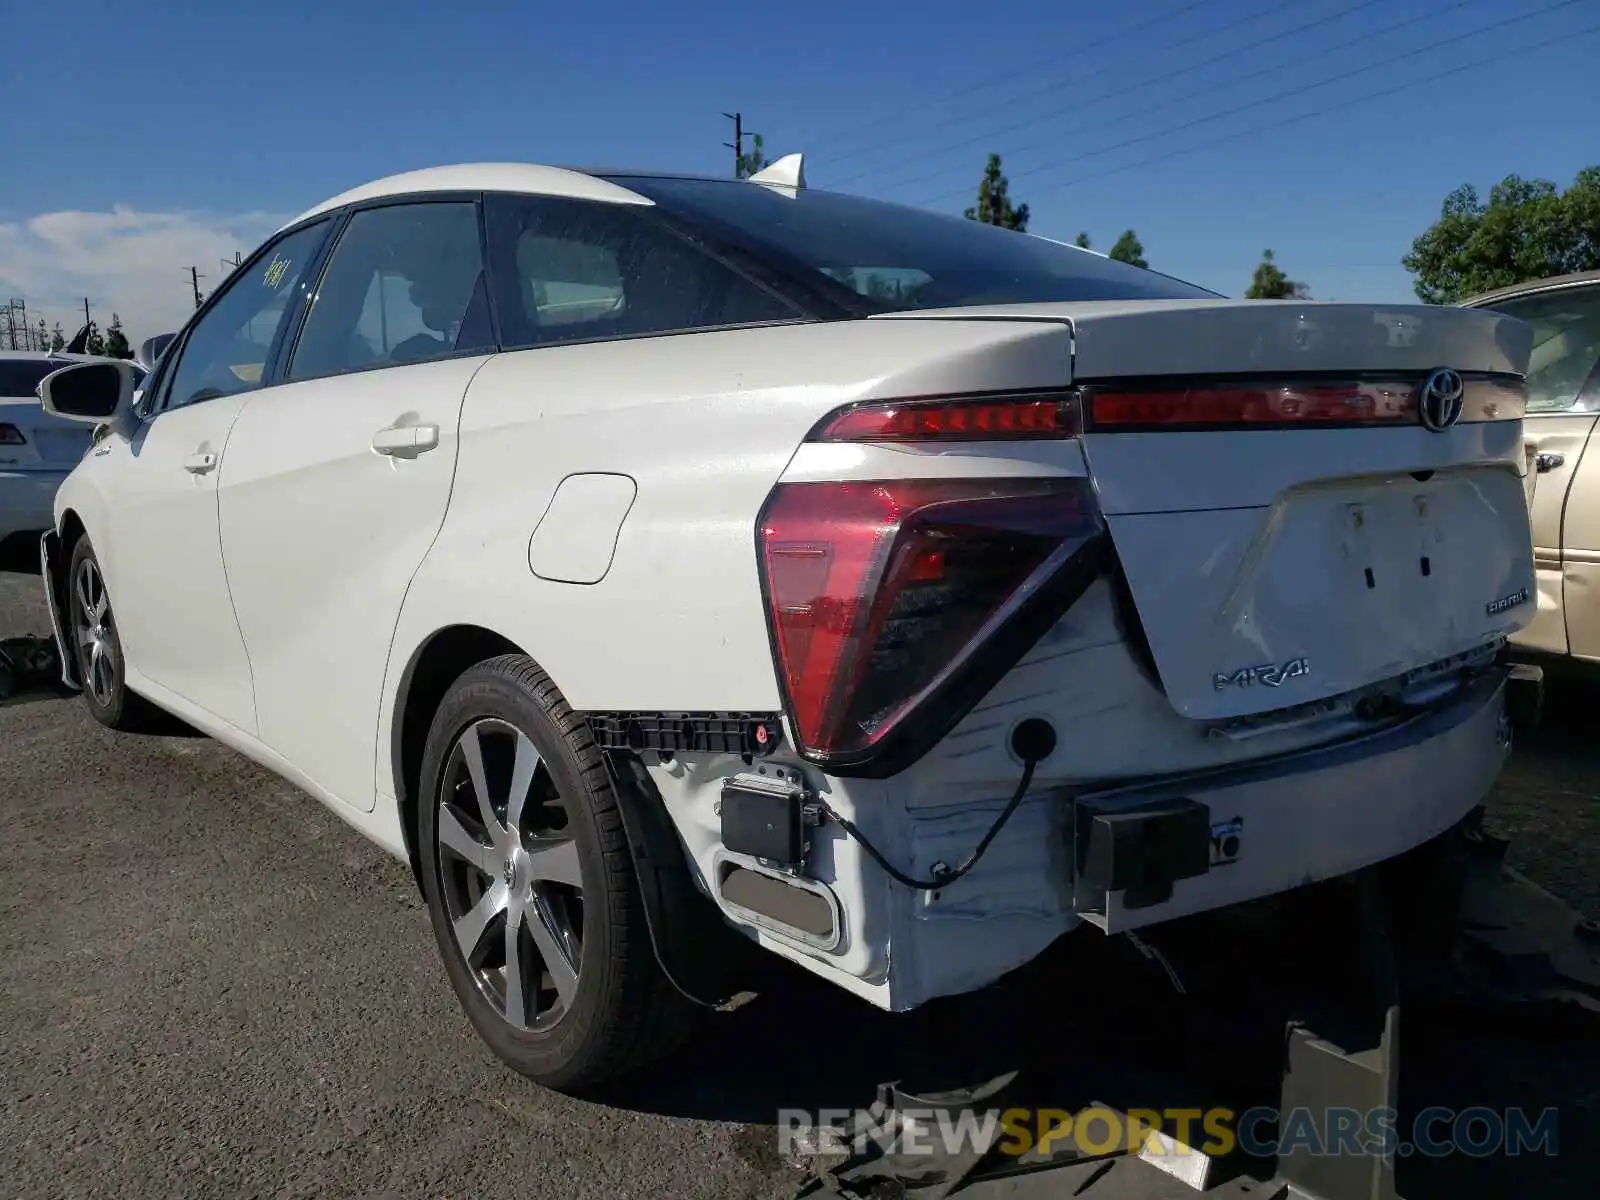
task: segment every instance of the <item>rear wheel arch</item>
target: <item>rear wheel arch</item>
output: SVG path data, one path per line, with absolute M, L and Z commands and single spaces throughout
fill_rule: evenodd
M 753 944 L 733 933 L 714 902 L 700 893 L 691 880 L 683 845 L 661 798 L 635 754 L 625 754 L 611 766 L 612 781 L 634 863 L 654 956 L 673 982 L 673 990 L 714 1008 L 737 992 Z M 485 627 L 463 623 L 437 630 L 412 653 L 399 686 L 389 741 L 398 810 L 407 857 L 420 896 L 424 894 L 421 837 L 421 802 L 422 772 L 429 732 L 438 711 L 455 683 L 480 663 L 509 654 L 521 656 L 542 671 L 535 659 L 509 638 Z
M 418 838 L 418 796 L 425 743 L 434 715 L 453 683 L 478 663 L 507 653 L 526 654 L 515 642 L 485 627 L 474 625 L 452 625 L 436 631 L 412 653 L 398 690 L 390 732 L 391 770 L 408 861 L 420 889 L 421 883 Z
M 62 548 L 65 553 L 70 554 L 78 539 L 86 533 L 86 527 L 75 509 L 69 508 L 63 514 L 60 524 L 60 533 Z
M 49 582 L 58 605 L 64 605 L 67 597 L 66 586 L 66 571 L 78 541 L 87 535 L 86 526 L 74 508 L 67 508 L 63 514 L 59 524 L 59 552 L 55 559 L 56 567 Z

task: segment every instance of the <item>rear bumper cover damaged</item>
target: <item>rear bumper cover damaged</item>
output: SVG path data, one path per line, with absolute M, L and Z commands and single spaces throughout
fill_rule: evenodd
M 1023 804 L 982 863 L 951 887 L 913 898 L 895 924 L 891 1007 L 901 1010 L 980 987 L 1036 956 L 1059 936 L 1086 921 L 1108 933 L 1128 931 L 1280 893 L 1355 872 L 1404 853 L 1453 827 L 1484 799 L 1510 751 L 1511 728 L 1506 705 L 1508 668 L 1496 664 L 1457 693 L 1449 702 L 1371 734 L 1247 766 L 1091 790 L 1047 792 Z M 1133 889 L 1086 888 L 1079 845 L 1085 809 L 1100 817 L 1150 810 L 1194 836 L 1196 821 L 1169 821 L 1173 806 L 1203 806 L 1204 869 L 1197 868 L 1193 853 L 1178 853 L 1173 877 Z M 980 814 L 946 815 L 921 814 L 913 820 L 912 838 L 918 866 L 965 852 Z

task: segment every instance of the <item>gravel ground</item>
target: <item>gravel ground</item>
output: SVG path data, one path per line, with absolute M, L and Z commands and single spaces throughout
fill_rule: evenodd
M 933 1055 L 951 1031 L 948 1017 L 887 1018 L 809 979 L 726 1018 L 612 1106 L 546 1094 L 500 1068 L 475 1038 L 449 990 L 409 874 L 290 786 L 207 739 L 117 737 L 98 727 L 73 699 L 38 691 L 0 705 L 0 794 L 7 830 L 0 842 L 0 1164 L 0 1193 L 9 1196 L 310 1196 L 787 1197 L 799 1178 L 777 1155 L 770 1124 L 779 1108 L 864 1104 L 873 1085 Z M 1491 807 L 1496 828 L 1517 836 L 1513 861 L 1544 886 L 1600 917 L 1600 806 L 1596 805 L 1600 744 L 1586 733 L 1593 702 L 1583 697 L 1561 710 L 1554 729 L 1520 746 Z M 1435 1069 L 1432 1085 L 1472 1096 L 1463 1103 L 1560 1104 L 1577 1115 L 1561 1130 L 1564 1147 L 1597 1133 L 1595 1057 L 1573 1047 L 1533 1050 L 1488 1043 Z M 1493 1196 L 1531 1185 L 1539 1196 L 1600 1194 L 1568 1150 L 1562 1163 L 1483 1165 L 1462 1176 Z M 36 579 L 0 574 L 0 637 L 48 630 Z M 843 1053 L 818 1054 L 819 1038 Z

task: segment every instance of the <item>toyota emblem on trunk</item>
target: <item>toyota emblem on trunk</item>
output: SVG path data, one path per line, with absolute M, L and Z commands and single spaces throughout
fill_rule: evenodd
M 1464 382 L 1458 371 L 1447 368 L 1440 368 L 1431 372 L 1420 388 L 1418 394 L 1419 421 L 1432 432 L 1442 432 L 1456 423 L 1463 412 Z

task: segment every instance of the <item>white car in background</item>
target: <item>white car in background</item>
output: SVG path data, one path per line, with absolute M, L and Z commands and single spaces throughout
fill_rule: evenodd
M 104 361 L 88 355 L 37 351 L 0 351 L 0 570 L 16 562 L 36 569 L 39 536 L 53 526 L 53 503 L 56 490 L 89 446 L 91 431 L 81 423 L 45 412 L 38 397 L 38 386 L 48 374 L 77 362 Z
M 323 202 L 274 235 L 207 301 L 168 349 L 136 404 L 128 366 L 84 364 L 46 381 L 46 405 L 102 428 L 59 494 L 43 554 L 58 638 L 92 715 L 119 730 L 166 709 L 296 783 L 415 870 L 451 983 L 478 1033 L 509 1065 L 550 1086 L 578 1089 L 667 1050 L 693 999 L 730 996 L 718 937 L 731 930 L 887 1010 L 989 985 L 1083 923 L 1113 934 L 1287 890 L 1389 860 L 1456 827 L 1482 802 L 1508 753 L 1506 641 L 1534 612 L 1521 431 L 1530 327 L 1492 311 L 1227 299 L 1162 275 L 987 225 L 806 188 L 793 157 L 743 181 L 501 164 L 439 168 L 383 179 Z

